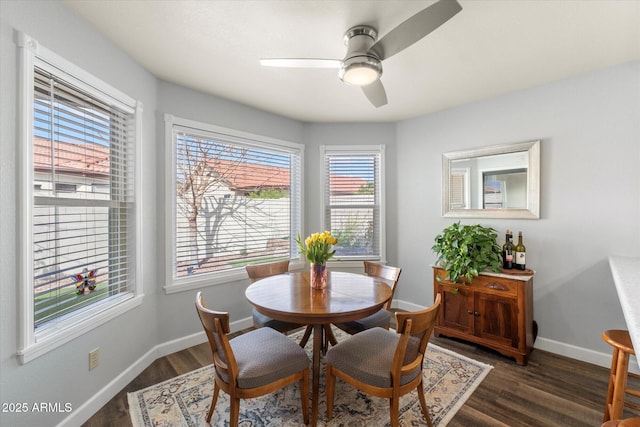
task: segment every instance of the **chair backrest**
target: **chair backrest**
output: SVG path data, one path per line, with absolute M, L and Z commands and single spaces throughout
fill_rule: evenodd
M 210 310 L 205 307 L 201 292 L 198 292 L 195 303 L 198 315 L 205 331 L 211 348 L 216 374 L 232 387 L 235 387 L 238 371 L 237 363 L 228 339 L 227 335 L 230 331 L 229 322 L 229 312 L 219 312 Z
M 251 282 L 252 283 L 259 279 L 271 276 L 288 272 L 289 264 L 290 260 L 286 260 L 282 261 L 278 261 L 270 263 L 254 265 L 249 265 L 245 266 L 248 275 Z
M 378 263 L 368 261 L 364 261 L 364 271 L 366 275 L 380 278 L 385 279 L 392 282 L 392 290 L 391 295 L 388 301 L 384 307 L 386 310 L 390 310 L 395 291 L 402 269 L 398 267 L 394 267 L 385 265 Z
M 401 336 L 394 357 L 392 369 L 392 377 L 394 377 L 394 384 L 399 384 L 401 376 L 414 372 L 418 369 L 422 369 L 424 358 L 427 346 L 435 325 L 441 302 L 441 295 L 438 293 L 433 305 L 426 309 L 414 312 L 396 312 L 396 330 Z

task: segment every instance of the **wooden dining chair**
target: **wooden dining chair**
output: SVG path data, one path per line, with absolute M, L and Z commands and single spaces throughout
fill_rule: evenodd
M 359 333 L 339 343 L 328 351 L 325 357 L 326 369 L 326 399 L 328 420 L 332 418 L 336 378 L 339 378 L 363 392 L 377 397 L 389 399 L 391 426 L 399 426 L 399 397 L 415 389 L 417 391 L 423 415 L 430 427 L 432 423 L 427 409 L 423 386 L 423 376 L 422 371 L 427 344 L 432 334 L 440 306 L 441 296 L 437 294 L 434 304 L 427 309 L 415 312 L 396 312 L 397 333 L 377 327 Z
M 300 342 L 300 347 L 305 347 L 311 334 L 312 330 L 311 326 L 300 324 L 287 322 L 274 319 L 259 312 L 254 308 L 252 312 L 253 324 L 255 328 L 269 327 L 285 334 L 289 332 L 306 326 L 305 332 Z M 279 274 L 283 274 L 288 272 L 289 264 L 290 260 L 283 260 L 269 263 L 245 266 L 249 278 L 251 283 L 263 278 Z
M 309 413 L 308 406 L 310 361 L 305 351 L 284 335 L 270 328 L 256 329 L 229 340 L 229 313 L 209 310 L 204 305 L 201 292 L 197 292 L 195 303 L 199 317 L 206 333 L 212 352 L 215 376 L 212 402 L 205 421 L 210 422 L 220 389 L 230 396 L 230 425 L 236 427 L 239 421 L 240 399 L 253 398 L 267 394 L 299 381 L 303 418 L 305 424 L 309 423 Z
M 375 327 L 381 327 L 385 329 L 389 329 L 392 316 L 391 307 L 394 294 L 402 269 L 398 267 L 394 267 L 368 261 L 364 261 L 364 271 L 366 275 L 385 279 L 393 283 L 391 286 L 392 290 L 390 298 L 383 308 L 377 312 L 367 317 L 360 319 L 344 323 L 335 324 L 335 326 L 352 335 Z

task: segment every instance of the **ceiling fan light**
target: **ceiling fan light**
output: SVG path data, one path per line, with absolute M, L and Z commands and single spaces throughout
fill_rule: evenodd
M 339 76 L 342 81 L 348 84 L 356 86 L 365 86 L 370 84 L 379 79 L 382 73 L 382 69 L 381 62 L 375 58 L 368 56 L 360 56 L 356 57 L 350 58 L 344 62 L 339 71 Z

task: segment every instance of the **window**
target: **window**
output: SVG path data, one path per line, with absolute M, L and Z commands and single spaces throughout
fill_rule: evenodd
M 22 191 L 23 227 L 22 300 L 24 311 L 20 357 L 24 363 L 138 304 L 141 288 L 136 279 L 137 246 L 136 233 L 136 155 L 137 129 L 141 106 L 131 99 L 38 45 L 35 41 L 22 34 L 21 40 L 23 68 L 22 90 L 24 94 L 22 114 L 23 145 L 22 162 L 24 169 Z
M 483 191 L 482 193 L 483 197 L 482 204 L 484 209 L 500 209 L 504 208 L 511 209 L 526 209 L 527 203 L 526 197 L 527 179 L 527 168 L 518 168 L 516 169 L 507 169 L 487 171 L 482 171 Z
M 451 183 L 450 181 L 451 192 L 450 209 L 468 209 L 470 206 L 470 194 L 469 190 L 470 186 L 470 168 L 455 168 L 451 170 Z
M 167 211 L 172 213 L 167 252 L 171 257 L 167 274 L 170 279 L 165 290 L 170 293 L 209 284 L 246 278 L 245 265 L 299 257 L 295 239 L 301 227 L 301 193 L 303 146 L 296 144 L 209 125 L 166 115 L 166 133 L 170 150 L 168 170 L 172 171 L 167 186 L 172 191 Z
M 55 192 L 60 193 L 64 192 L 71 193 L 76 193 L 77 191 L 77 185 L 75 184 L 61 183 L 57 182 L 59 183 L 55 183 Z M 55 148 L 52 150 L 50 149 L 52 157 L 60 157 L 60 153 L 56 152 Z M 55 167 L 50 169 L 52 170 L 56 168 Z M 46 141 L 50 143 L 51 140 Z M 40 185 L 42 184 L 37 184 Z
M 375 260 L 384 261 L 384 172 L 384 146 L 321 146 L 321 156 L 323 160 L 323 194 L 324 228 L 330 230 L 339 240 L 336 250 L 336 257 L 344 261 L 355 260 Z

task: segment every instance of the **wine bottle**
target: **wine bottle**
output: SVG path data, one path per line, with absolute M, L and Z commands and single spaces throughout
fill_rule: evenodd
M 505 243 L 503 246 L 503 269 L 513 269 L 514 253 L 514 246 L 512 240 L 512 232 L 509 230 L 506 231 Z
M 523 243 L 521 230 L 518 235 L 518 242 L 515 248 L 515 268 L 519 270 L 526 270 L 526 257 L 525 255 L 526 249 Z

